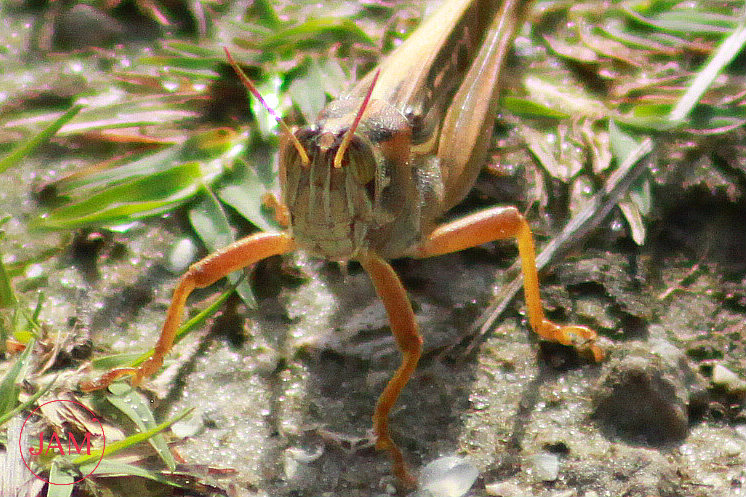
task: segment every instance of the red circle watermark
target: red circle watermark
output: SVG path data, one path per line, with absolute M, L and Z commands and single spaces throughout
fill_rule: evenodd
M 24 463 L 31 473 L 37 478 L 49 484 L 58 485 L 69 485 L 77 483 L 87 478 L 94 473 L 100 464 L 104 454 L 105 444 L 105 436 L 102 423 L 91 409 L 79 402 L 68 400 L 51 400 L 41 405 L 31 412 L 24 422 L 21 429 L 19 440 L 19 451 Z M 95 467 L 86 475 L 72 482 L 66 483 L 58 483 L 52 482 L 35 473 L 30 467 L 23 449 L 23 434 L 26 424 L 29 420 L 38 410 L 47 405 L 55 402 L 66 402 L 74 404 L 83 408 L 91 414 L 91 420 L 98 423 L 101 430 L 101 435 L 103 443 L 101 450 L 101 455 Z M 75 450 L 79 455 L 85 444 L 90 455 L 90 441 L 91 433 L 86 433 L 81 441 L 80 446 L 72 434 L 68 434 L 68 455 L 72 451 L 71 447 L 75 446 Z M 48 442 L 47 449 L 44 453 L 48 454 L 51 449 L 58 448 L 61 455 L 65 455 L 64 448 L 58 435 L 54 433 Z M 39 445 L 38 452 L 34 453 L 33 448 L 28 446 L 29 455 L 42 455 L 44 445 L 43 433 L 39 433 Z

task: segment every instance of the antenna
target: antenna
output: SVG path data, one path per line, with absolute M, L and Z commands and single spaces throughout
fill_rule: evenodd
M 309 167 L 310 161 L 307 153 L 298 139 L 290 128 L 285 122 L 265 101 L 255 86 L 235 61 L 232 57 L 227 47 L 223 47 L 228 61 L 236 73 L 243 84 L 249 91 L 274 118 L 280 126 L 282 130 L 289 138 L 298 152 L 304 167 Z
M 362 116 L 368 105 L 374 88 L 380 73 L 380 69 L 377 69 L 367 93 L 363 101 L 352 125 L 345 134 L 333 161 L 334 167 L 338 169 L 342 167 L 342 161 L 345 153 L 351 141 L 355 131 L 362 117 Z

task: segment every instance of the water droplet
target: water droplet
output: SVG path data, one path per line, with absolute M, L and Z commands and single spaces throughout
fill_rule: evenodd
M 179 89 L 179 85 L 177 82 L 171 81 L 167 81 L 167 80 L 162 82 L 162 85 L 164 89 L 168 91 L 173 92 Z

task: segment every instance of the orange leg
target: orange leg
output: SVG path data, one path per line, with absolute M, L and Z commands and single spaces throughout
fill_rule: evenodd
M 604 352 L 595 344 L 596 332 L 586 327 L 573 325 L 560 326 L 547 319 L 544 314 L 539 289 L 538 277 L 535 260 L 535 251 L 531 230 L 524 216 L 515 207 L 495 207 L 465 217 L 437 228 L 428 237 L 414 252 L 415 257 L 422 258 L 455 252 L 499 239 L 516 238 L 518 243 L 524 281 L 524 291 L 530 325 L 536 333 L 545 339 L 567 345 L 571 345 L 591 355 L 595 361 L 600 362 L 604 356 Z
M 401 451 L 391 438 L 389 430 L 389 414 L 403 388 L 407 384 L 417 365 L 422 349 L 422 340 L 409 299 L 400 280 L 391 266 L 384 260 L 374 254 L 367 254 L 359 259 L 363 267 L 371 277 L 377 293 L 381 299 L 387 312 L 391 328 L 402 357 L 400 366 L 394 374 L 379 397 L 373 416 L 373 429 L 377 438 L 376 449 L 389 451 L 393 461 L 393 474 L 408 486 L 416 486 L 416 480 L 408 470 Z
M 293 240 L 287 233 L 260 233 L 239 240 L 208 256 L 190 267 L 180 280 L 174 292 L 172 299 L 160 337 L 155 346 L 153 354 L 137 368 L 119 368 L 111 370 L 98 379 L 80 384 L 83 391 L 89 391 L 104 388 L 120 377 L 133 374 L 133 385 L 139 385 L 144 378 L 152 375 L 162 366 L 165 356 L 171 349 L 180 323 L 187 298 L 194 289 L 208 286 L 231 273 L 271 256 L 288 252 L 296 248 Z

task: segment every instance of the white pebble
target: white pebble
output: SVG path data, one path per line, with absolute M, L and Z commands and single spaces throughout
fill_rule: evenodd
M 488 496 L 503 497 L 532 497 L 533 494 L 528 494 L 516 484 L 511 482 L 497 482 L 485 485 L 485 490 Z
M 320 447 L 315 448 L 313 452 L 307 451 L 303 449 L 295 447 L 291 447 L 286 449 L 286 453 L 290 455 L 294 459 L 298 462 L 304 464 L 309 464 L 319 459 L 323 454 L 324 450 L 323 446 L 318 446 Z
M 194 412 L 193 414 L 171 425 L 171 431 L 177 438 L 184 438 L 194 436 L 202 430 L 204 426 L 204 421 L 202 415 Z
M 467 459 L 454 456 L 447 456 L 435 460 L 425 466 L 420 474 L 420 486 L 422 495 L 430 495 L 434 497 L 462 497 L 467 493 L 477 479 L 479 472 L 475 465 Z
M 559 457 L 553 454 L 544 453 L 534 455 L 529 458 L 533 470 L 533 474 L 538 481 L 554 481 L 558 478 L 559 472 Z
M 746 383 L 738 377 L 739 376 L 727 368 L 719 364 L 714 366 L 712 373 L 712 383 L 716 385 L 725 387 L 730 392 L 736 392 L 745 390 Z
M 168 257 L 168 270 L 175 274 L 181 274 L 190 266 L 197 254 L 197 247 L 193 240 L 189 238 L 183 238 L 176 243 L 172 247 Z

